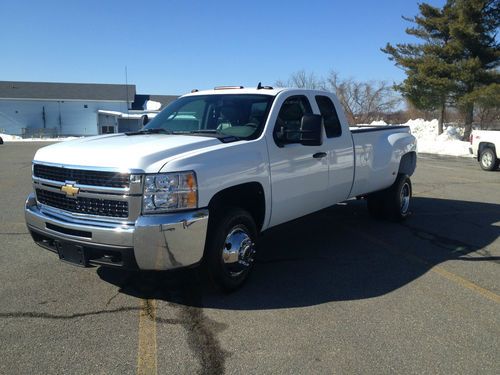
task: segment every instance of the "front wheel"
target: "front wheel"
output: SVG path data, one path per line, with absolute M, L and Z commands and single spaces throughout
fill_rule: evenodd
M 481 168 L 484 170 L 488 171 L 492 171 L 498 168 L 498 164 L 499 162 L 496 157 L 495 153 L 492 148 L 486 148 L 481 152 L 479 160 Z
M 245 210 L 235 208 L 228 210 L 222 215 L 216 218 L 210 227 L 205 256 L 205 265 L 211 278 L 217 286 L 226 291 L 233 291 L 239 288 L 245 281 L 248 277 L 253 267 L 256 251 L 255 243 L 257 238 L 257 229 L 254 221 L 251 215 Z

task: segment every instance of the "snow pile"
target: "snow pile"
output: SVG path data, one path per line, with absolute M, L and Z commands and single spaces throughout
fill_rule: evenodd
M 409 126 L 413 135 L 417 138 L 418 152 L 423 153 L 439 154 L 446 155 L 471 157 L 469 150 L 470 143 L 462 140 L 463 132 L 463 128 L 458 127 L 450 124 L 444 126 L 444 131 L 442 135 L 437 136 L 438 120 L 427 121 L 422 119 L 410 120 L 403 125 Z M 4 134 L 0 134 L 3 140 L 7 142 L 20 142 L 43 141 L 62 141 L 75 139 L 78 137 L 50 138 L 35 138 L 23 139 L 18 136 Z M 376 126 L 381 126 L 388 125 L 383 121 L 374 121 L 369 125 Z
M 403 125 L 409 126 L 413 135 L 417 138 L 418 152 L 423 153 L 440 154 L 445 155 L 470 157 L 469 149 L 470 143 L 462 140 L 463 135 L 463 129 L 452 125 L 444 125 L 444 130 L 442 134 L 438 136 L 438 120 L 427 121 L 422 119 L 417 119 L 415 120 L 410 120 Z
M 143 108 L 144 110 L 151 111 L 156 111 L 160 110 L 162 104 L 159 102 L 151 100 L 147 100 L 144 105 Z
M 4 134 L 0 133 L 0 137 L 4 140 L 2 141 L 11 141 L 23 139 L 21 137 L 12 135 Z
M 384 126 L 388 125 L 385 121 L 381 120 L 376 120 L 378 121 L 372 121 L 370 125 L 373 126 Z
M 0 133 L 0 137 L 2 138 L 4 142 L 40 142 L 38 141 L 53 142 L 65 141 L 75 139 L 79 138 L 77 137 L 69 137 L 47 138 L 23 138 L 19 136 L 4 134 Z

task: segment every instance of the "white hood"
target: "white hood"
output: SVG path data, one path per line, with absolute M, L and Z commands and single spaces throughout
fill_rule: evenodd
M 39 149 L 35 155 L 34 162 L 44 162 L 59 165 L 71 166 L 96 167 L 112 170 L 123 170 L 136 169 L 155 174 L 168 160 L 177 156 L 177 155 L 221 144 L 219 139 L 199 136 L 151 134 L 137 135 L 113 134 L 101 136 L 77 139 L 52 145 Z

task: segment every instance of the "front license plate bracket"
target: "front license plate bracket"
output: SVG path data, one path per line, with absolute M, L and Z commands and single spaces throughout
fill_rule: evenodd
M 57 242 L 57 249 L 60 260 L 82 267 L 86 267 L 88 264 L 83 247 L 69 243 L 65 242 Z

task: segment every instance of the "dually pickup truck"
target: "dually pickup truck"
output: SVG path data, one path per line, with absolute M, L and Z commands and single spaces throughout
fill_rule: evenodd
M 259 233 L 269 228 L 352 198 L 366 198 L 369 212 L 377 217 L 401 220 L 408 216 L 412 191 L 410 177 L 416 169 L 416 140 L 406 126 L 349 127 L 336 96 L 328 92 L 299 89 L 276 89 L 260 85 L 256 88 L 224 87 L 206 91 L 194 91 L 171 103 L 140 131 L 98 136 L 59 143 L 39 149 L 34 157 L 32 172 L 34 192 L 26 199 L 25 214 L 28 229 L 37 244 L 58 254 L 59 259 L 82 266 L 97 265 L 143 270 L 165 270 L 198 265 L 205 267 L 214 282 L 226 290 L 234 290 L 244 282 L 252 269 L 257 250 L 256 243 Z

